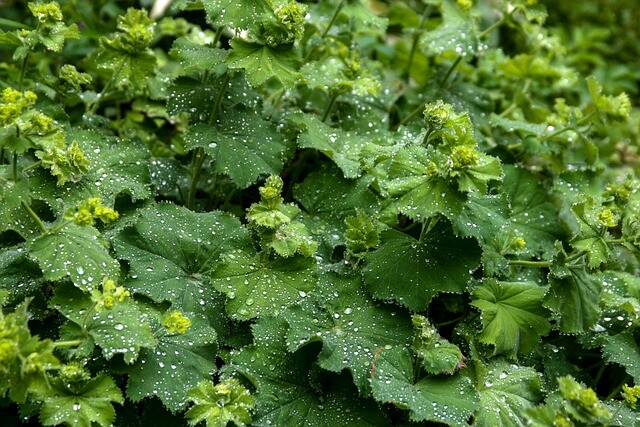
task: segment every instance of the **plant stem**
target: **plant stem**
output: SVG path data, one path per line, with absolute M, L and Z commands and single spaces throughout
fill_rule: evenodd
M 111 77 L 101 91 L 90 105 L 88 109 L 89 114 L 92 115 L 96 112 L 101 100 L 107 93 L 113 83 L 115 76 L 121 72 L 124 67 L 125 63 L 123 62 L 117 72 L 113 73 Z
M 23 87 L 27 64 L 29 54 L 26 54 L 22 62 L 20 71 L 18 91 L 22 92 Z
M 407 116 L 403 119 L 395 126 L 394 126 L 392 130 L 396 130 L 400 127 L 406 124 L 412 120 L 418 115 L 423 112 L 425 108 L 425 104 L 421 104 L 415 109 Z
M 568 262 L 574 261 L 574 260 L 578 259 L 587 254 L 587 251 L 581 251 L 567 257 L 565 261 Z
M 454 62 L 449 68 L 446 73 L 444 77 L 439 84 L 441 87 L 444 86 L 450 76 L 461 61 L 463 57 L 462 55 L 459 55 Z
M 12 27 L 13 28 L 26 29 L 30 28 L 28 26 L 22 23 L 4 18 L 0 18 L 0 26 Z
M 328 104 L 323 114 L 322 118 L 322 122 L 325 122 L 329 116 L 330 113 L 333 108 L 337 98 L 338 98 L 339 94 L 338 92 L 333 92 L 330 99 Z
M 420 31 L 416 31 L 413 36 L 413 41 L 406 68 L 407 80 L 410 76 L 410 70 L 412 65 L 419 40 L 420 36 L 423 33 Z M 418 28 L 420 30 L 422 30 L 422 27 L 430 15 L 431 15 L 432 7 L 433 6 L 429 5 L 424 9 Z
M 198 147 L 194 155 L 192 165 L 192 173 L 187 202 L 186 206 L 190 209 L 193 209 L 197 190 L 197 185 L 200 178 L 202 165 L 207 156 L 202 147 Z M 227 71 L 220 86 L 214 102 L 214 106 L 209 118 L 209 124 L 214 125 L 219 115 L 221 105 L 231 77 L 231 73 Z
M 321 35 L 321 39 L 324 39 L 334 24 L 344 4 L 344 0 L 339 3 L 334 12 L 327 27 L 325 29 Z M 315 44 L 305 55 L 302 62 L 303 64 L 307 63 L 319 45 Z
M 224 29 L 224 25 L 222 25 L 216 29 L 216 31 L 213 42 L 213 46 L 215 47 L 218 43 L 222 35 Z
M 541 268 L 547 268 L 551 266 L 551 261 L 542 261 L 520 260 L 509 260 L 509 265 L 514 266 L 536 267 Z
M 18 175 L 17 166 L 18 156 L 16 152 L 14 151 L 12 159 L 12 176 L 13 182 L 18 182 Z
M 344 4 L 344 0 L 339 3 L 334 12 L 330 20 L 328 25 L 325 29 L 321 36 L 322 39 L 324 39 L 335 22 Z
M 83 342 L 83 340 L 69 340 L 65 341 L 59 341 L 53 342 L 53 346 L 57 348 L 58 347 L 70 347 L 77 346 Z
M 28 205 L 23 201 L 21 201 L 21 203 L 22 207 L 26 210 L 30 217 L 36 222 L 38 226 L 41 230 L 43 234 L 47 234 L 48 230 L 38 215 L 33 211 L 29 205 Z
M 519 102 L 517 102 L 517 99 L 520 94 L 527 92 L 531 83 L 531 79 L 527 78 L 524 83 L 522 87 L 514 96 L 514 98 L 511 104 L 504 110 L 499 114 L 499 117 L 505 117 L 519 106 Z
M 74 222 L 74 220 L 68 220 L 61 223 L 50 231 L 50 233 L 55 234 L 57 233 L 65 227 L 70 224 Z

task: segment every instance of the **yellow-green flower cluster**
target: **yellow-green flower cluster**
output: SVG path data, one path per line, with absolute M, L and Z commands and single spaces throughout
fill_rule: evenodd
M 474 147 L 466 145 L 460 145 L 452 147 L 451 158 L 453 163 L 454 169 L 458 170 L 463 169 L 470 166 L 476 166 L 479 160 L 479 155 L 478 151 Z
M 559 384 L 561 393 L 574 405 L 594 417 L 601 418 L 609 418 L 610 416 L 609 410 L 606 407 L 599 399 L 596 393 L 592 388 L 588 388 L 578 382 L 570 376 L 562 377 L 557 380 Z
M 63 17 L 62 11 L 59 4 L 55 2 L 42 3 L 38 3 L 30 2 L 28 6 L 33 15 L 41 22 L 54 21 L 62 21 Z
M 431 128 L 436 129 L 440 128 L 443 126 L 455 116 L 455 112 L 453 108 L 450 104 L 446 103 L 441 100 L 439 100 L 434 103 L 430 103 L 425 105 L 424 116 L 428 123 Z
M 620 219 L 619 215 L 618 215 L 610 209 L 604 208 L 598 212 L 597 216 L 599 224 L 609 228 L 616 227 Z
M 640 398 L 640 385 L 636 385 L 631 387 L 624 383 L 621 395 L 623 398 L 632 408 L 636 409 L 636 404 Z
M 279 23 L 292 33 L 296 39 L 302 37 L 304 30 L 305 17 L 307 12 L 306 6 L 295 1 L 291 1 L 286 4 L 276 9 L 274 12 Z
M 37 99 L 37 95 L 32 91 L 21 92 L 8 87 L 3 90 L 0 99 L 0 125 L 5 126 L 12 126 L 18 118 L 28 109 L 34 105 Z
M 114 221 L 119 218 L 118 212 L 108 207 L 103 206 L 101 199 L 96 197 L 81 202 L 73 216 L 74 222 L 78 225 L 83 226 L 90 225 L 94 225 L 96 220 L 99 219 L 104 223 L 108 223 Z
M 92 292 L 91 299 L 96 304 L 95 308 L 98 312 L 104 309 L 110 309 L 114 307 L 116 303 L 121 303 L 131 296 L 130 292 L 122 286 L 117 286 L 114 280 L 105 278 L 102 285 L 102 291 L 95 289 Z
M 130 53 L 136 53 L 147 49 L 154 35 L 154 28 L 155 22 L 148 17 L 148 11 L 129 8 L 125 15 L 119 17 L 117 27 L 121 33 L 116 34 L 114 38 L 108 42 L 113 46 Z
M 65 382 L 71 383 L 75 383 L 90 380 L 90 374 L 83 366 L 78 363 L 70 363 L 61 366 L 59 372 L 59 377 Z
M 181 311 L 176 310 L 169 312 L 165 313 L 162 324 L 167 329 L 169 333 L 173 334 L 177 333 L 182 334 L 186 333 L 191 326 L 191 322 Z
M 473 5 L 473 1 L 471 0 L 457 0 L 457 4 L 460 9 L 464 11 L 468 11 L 472 6 Z
M 65 82 L 72 88 L 77 91 L 81 90 L 81 85 L 87 84 L 91 83 L 91 78 L 90 74 L 78 72 L 75 66 L 68 64 L 64 64 L 60 69 L 59 77 Z

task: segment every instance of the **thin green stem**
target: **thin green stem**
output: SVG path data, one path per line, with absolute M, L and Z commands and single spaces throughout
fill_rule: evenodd
M 216 31 L 213 42 L 213 46 L 215 47 L 218 43 L 222 35 L 224 28 L 224 24 L 216 29 Z
M 329 116 L 332 110 L 339 95 L 339 93 L 337 92 L 333 92 L 330 99 L 328 104 L 323 114 L 322 118 L 322 122 L 325 122 Z
M 344 4 L 344 0 L 339 3 L 334 12 L 327 27 L 325 29 L 321 35 L 321 39 L 324 39 L 328 34 L 328 33 L 334 24 Z M 315 44 L 309 50 L 305 55 L 302 62 L 303 64 L 307 63 L 319 45 Z
M 519 106 L 519 102 L 517 100 L 520 95 L 520 94 L 525 93 L 527 92 L 529 88 L 532 80 L 527 78 L 522 86 L 515 95 L 513 99 L 511 104 L 504 110 L 498 115 L 501 117 L 505 117 Z
M 107 93 L 114 81 L 114 77 L 120 73 L 124 67 L 125 63 L 123 62 L 117 72 L 113 73 L 111 77 L 101 91 L 95 98 L 89 106 L 88 111 L 90 116 L 91 115 L 95 114 L 99 105 L 101 101 Z
M 400 127 L 407 124 L 409 122 L 415 118 L 415 117 L 424 112 L 425 107 L 423 103 L 415 109 L 407 116 L 403 119 L 395 126 L 394 126 L 392 130 L 396 130 Z
M 542 261 L 520 260 L 509 260 L 509 265 L 514 266 L 534 267 L 539 268 L 547 268 L 551 266 L 551 261 Z
M 84 339 L 88 337 L 88 333 L 86 328 L 88 319 L 90 314 L 92 313 L 97 305 L 97 302 L 94 302 L 92 306 L 91 306 L 82 317 L 81 328 Z
M 422 32 L 420 31 L 416 31 L 413 36 L 413 41 L 409 57 L 407 61 L 406 69 L 407 79 L 410 75 L 410 71 L 415 55 L 420 36 Z M 422 30 L 422 27 L 428 18 L 431 14 L 432 10 L 432 6 L 428 5 L 424 10 L 418 28 L 420 30 Z
M 17 168 L 18 160 L 18 156 L 16 152 L 14 151 L 12 159 L 12 178 L 14 182 L 18 182 L 18 166 Z
M 504 16 L 487 28 L 478 35 L 478 39 L 480 40 L 485 37 L 489 34 L 494 30 L 501 26 L 505 21 L 506 20 L 506 16 Z
M 29 205 L 28 205 L 23 201 L 21 201 L 21 203 L 22 207 L 26 210 L 30 217 L 35 221 L 42 232 L 44 234 L 48 233 L 48 229 L 38 215 L 33 211 Z
M 30 54 L 26 54 L 22 62 L 20 70 L 19 81 L 18 91 L 22 92 L 24 82 L 24 78 L 26 73 L 27 63 L 29 55 Z
M 325 29 L 321 36 L 323 40 L 327 35 L 330 29 L 331 29 L 335 22 L 344 4 L 344 0 L 339 3 L 334 12 L 330 20 L 328 25 Z
M 36 168 L 42 165 L 42 161 L 39 160 L 27 166 L 22 169 L 22 173 L 28 172 L 28 171 Z
M 439 85 L 443 87 L 453 72 L 457 67 L 461 61 L 463 57 L 462 55 L 459 55 L 451 66 L 450 66 L 445 75 L 441 81 Z
M 587 251 L 581 251 L 567 257 L 565 261 L 568 262 L 570 262 L 578 259 L 587 254 Z
M 195 152 L 192 164 L 192 173 L 187 202 L 187 207 L 193 209 L 195 202 L 197 187 L 201 174 L 202 166 L 207 156 L 202 147 L 198 147 Z M 214 102 L 214 106 L 209 117 L 209 124 L 213 125 L 218 118 L 223 99 L 227 89 L 231 76 L 231 72 L 227 71 L 220 86 Z
M 466 314 L 463 315 L 447 321 L 441 323 L 435 324 L 435 327 L 438 328 L 450 325 L 455 323 L 465 318 L 466 316 Z
M 626 240 L 622 238 L 617 238 L 619 239 L 608 239 L 607 238 L 606 243 L 611 244 L 618 244 L 625 243 L 626 241 Z
M 59 341 L 53 342 L 53 346 L 57 348 L 60 347 L 72 347 L 80 345 L 83 341 L 84 340 L 69 340 L 65 341 Z

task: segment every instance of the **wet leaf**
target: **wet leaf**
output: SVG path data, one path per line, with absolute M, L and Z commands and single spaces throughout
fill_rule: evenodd
M 463 293 L 471 277 L 470 272 L 478 266 L 480 259 L 480 250 L 473 240 L 460 239 L 455 237 L 446 221 L 441 221 L 420 241 L 406 234 L 393 230 L 382 233 L 381 238 L 382 242 L 380 248 L 366 256 L 367 265 L 364 271 L 364 279 L 368 289 L 375 298 L 395 301 L 414 311 L 424 310 L 434 296 L 442 292 L 451 293 Z

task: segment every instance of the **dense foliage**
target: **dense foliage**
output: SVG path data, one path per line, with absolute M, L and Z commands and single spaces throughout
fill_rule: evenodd
M 0 423 L 84 426 L 208 425 L 345 426 L 423 425 L 482 426 L 640 426 L 640 109 L 640 11 L 635 0 L 554 1 L 520 0 L 237 0 L 174 0 L 164 12 L 147 1 L 71 0 L 31 2 L 2 0 L 0 8 Z

